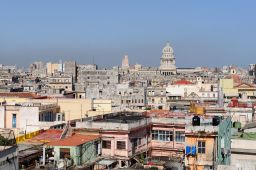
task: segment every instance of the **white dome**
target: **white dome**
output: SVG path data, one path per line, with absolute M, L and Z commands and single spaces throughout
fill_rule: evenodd
M 165 53 L 173 53 L 173 48 L 171 47 L 169 42 L 167 42 L 165 47 L 163 48 L 162 52 Z

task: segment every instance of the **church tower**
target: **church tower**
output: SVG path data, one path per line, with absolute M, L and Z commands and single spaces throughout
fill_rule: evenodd
M 162 75 L 169 76 L 175 74 L 176 74 L 176 70 L 175 59 L 174 55 L 173 48 L 171 47 L 169 42 L 168 41 L 162 51 L 162 55 L 160 63 L 160 65 L 159 69 Z

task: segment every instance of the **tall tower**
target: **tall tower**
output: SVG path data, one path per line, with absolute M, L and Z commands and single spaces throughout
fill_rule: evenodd
M 128 69 L 129 67 L 129 62 L 128 55 L 125 55 L 122 61 L 122 69 Z
M 174 55 L 173 48 L 171 47 L 169 42 L 168 41 L 162 51 L 162 55 L 160 63 L 160 65 L 159 69 L 162 75 L 168 76 L 171 75 L 176 74 L 176 70 L 175 59 Z

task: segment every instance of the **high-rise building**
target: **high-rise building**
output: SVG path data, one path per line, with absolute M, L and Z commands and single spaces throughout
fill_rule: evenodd
M 74 61 L 65 61 L 64 64 L 64 73 L 68 75 L 72 75 L 74 82 L 76 82 L 77 74 L 77 69 L 76 62 Z
M 40 61 L 32 63 L 29 67 L 29 70 L 33 76 L 40 77 L 45 77 L 46 75 L 46 66 L 43 62 Z
M 51 75 L 58 72 L 63 73 L 64 71 L 63 63 L 60 61 L 60 63 L 53 63 L 49 62 L 46 64 L 47 70 L 47 75 Z
M 167 42 L 165 47 L 164 47 L 162 51 L 162 55 L 160 63 L 160 65 L 159 69 L 162 75 L 168 76 L 171 75 L 176 74 L 176 69 L 174 53 L 173 48 L 171 47 L 169 42 Z

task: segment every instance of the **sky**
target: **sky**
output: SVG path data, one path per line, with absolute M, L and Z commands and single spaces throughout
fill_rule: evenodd
M 206 66 L 215 67 L 234 64 L 240 66 L 247 66 L 251 63 L 256 63 L 256 12 L 255 8 L 256 4 L 256 0 L 216 0 L 212 1 L 198 0 L 160 0 L 79 0 L 37 0 L 26 0 L 22 1 L 18 0 L 6 0 L 0 2 L 0 63 L 5 64 L 15 64 L 19 66 L 27 66 L 35 61 L 55 61 L 75 60 L 81 64 L 97 64 L 101 67 L 108 67 L 120 65 L 124 55 L 127 54 L 129 57 L 130 64 L 141 64 L 145 66 L 159 66 L 162 49 L 167 41 L 170 41 L 175 53 L 177 67 L 185 67 Z

